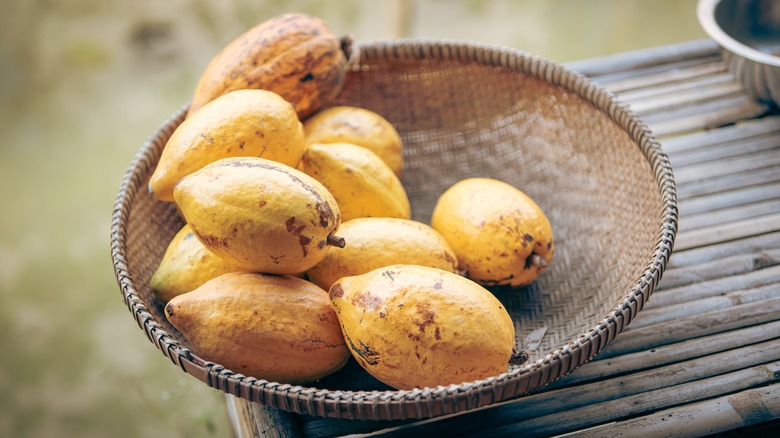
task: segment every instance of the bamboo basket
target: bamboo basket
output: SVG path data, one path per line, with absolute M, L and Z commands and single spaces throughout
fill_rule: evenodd
M 309 386 L 291 385 L 238 374 L 194 354 L 185 339 L 167 320 L 148 283 L 173 235 L 184 224 L 173 205 L 155 201 L 147 191 L 147 182 L 171 133 L 183 119 L 187 106 L 172 114 L 139 150 L 122 181 L 113 212 L 111 232 L 111 252 L 118 284 L 126 305 L 150 341 L 176 366 L 214 388 L 264 405 L 297 413 L 334 418 L 386 420 L 433 417 L 477 408 L 527 394 L 575 370 L 605 348 L 641 310 L 658 283 L 672 251 L 678 216 L 675 184 L 670 163 L 651 131 L 611 94 L 582 76 L 541 58 L 517 50 L 469 43 L 409 40 L 357 44 L 351 57 L 346 88 L 333 105 L 351 105 L 371 109 L 391 121 L 404 139 L 405 164 L 402 180 L 410 198 L 414 218 L 427 223 L 437 198 L 447 187 L 466 177 L 492 177 L 513 184 L 533 198 L 548 215 L 555 233 L 556 253 L 551 266 L 531 286 L 490 289 L 504 303 L 515 321 L 518 346 L 526 350 L 530 360 L 487 379 L 433 388 L 394 390 L 374 380 L 352 360 L 343 370 Z

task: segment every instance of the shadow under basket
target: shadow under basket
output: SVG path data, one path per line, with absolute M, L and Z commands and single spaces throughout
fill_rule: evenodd
M 349 105 L 371 109 L 391 121 L 405 142 L 403 182 L 410 199 L 414 219 L 427 223 L 439 194 L 458 181 L 470 177 L 490 177 L 510 183 L 534 199 L 551 220 L 557 249 L 551 265 L 530 287 L 491 289 L 514 318 L 518 347 L 528 350 L 528 362 L 508 367 L 507 372 L 482 380 L 431 388 L 394 391 L 372 378 L 353 361 L 337 373 L 309 386 L 292 385 L 236 374 L 193 353 L 185 338 L 167 321 L 148 284 L 170 240 L 183 224 L 173 204 L 154 201 L 146 186 L 167 139 L 183 119 L 186 107 L 175 113 L 140 149 L 123 179 L 113 211 L 111 249 L 115 272 L 125 303 L 147 336 L 175 365 L 214 388 L 271 407 L 314 416 L 356 419 L 400 419 L 433 417 L 477 408 L 526 394 L 569 373 L 603 350 L 642 309 L 661 277 L 671 253 L 677 227 L 676 189 L 669 160 L 648 128 L 610 94 L 577 73 L 528 53 L 504 48 L 466 43 L 401 40 L 360 44 L 350 63 L 346 88 L 332 105 Z

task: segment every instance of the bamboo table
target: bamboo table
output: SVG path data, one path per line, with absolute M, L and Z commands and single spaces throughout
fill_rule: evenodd
M 702 40 L 571 63 L 567 66 L 585 74 L 629 104 L 660 139 L 674 166 L 679 198 L 680 228 L 671 261 L 656 292 L 632 324 L 591 362 L 558 381 L 527 396 L 469 412 L 434 419 L 411 421 L 350 421 L 298 416 L 229 396 L 226 403 L 237 437 L 328 437 L 352 434 L 373 434 L 387 436 L 547 436 L 565 434 L 588 437 L 621 436 L 698 436 L 719 433 L 780 431 L 780 112 L 753 100 L 727 70 L 713 41 Z

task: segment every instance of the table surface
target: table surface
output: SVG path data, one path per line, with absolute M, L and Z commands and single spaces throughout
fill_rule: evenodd
M 671 260 L 658 287 L 641 313 L 601 354 L 569 375 L 529 395 L 473 411 L 433 419 L 398 421 L 349 421 L 293 415 L 227 395 L 227 407 L 237 437 L 328 437 L 355 434 L 394 436 L 551 436 L 563 434 L 589 437 L 622 436 L 692 436 L 780 431 L 780 112 L 751 98 L 722 62 L 718 47 L 710 40 L 701 40 L 570 63 L 566 66 L 584 74 L 613 93 L 649 125 L 669 155 L 674 170 L 679 199 L 680 226 Z

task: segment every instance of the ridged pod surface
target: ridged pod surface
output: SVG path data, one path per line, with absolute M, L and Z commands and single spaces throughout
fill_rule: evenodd
M 263 90 L 238 90 L 224 95 L 209 103 L 191 117 L 185 120 L 177 127 L 164 147 L 158 164 L 149 182 L 149 189 L 158 200 L 173 201 L 173 185 L 183 177 L 219 159 L 240 156 L 261 157 L 295 167 L 301 158 L 305 143 L 304 130 L 292 105 L 277 94 Z
M 320 19 L 303 13 L 290 13 L 277 16 L 259 24 L 238 37 L 222 49 L 206 67 L 196 87 L 188 115 L 192 115 L 208 102 L 225 93 L 240 89 L 263 89 L 273 91 L 292 103 L 301 119 L 311 115 L 342 91 L 346 75 L 345 69 L 347 60 L 341 46 L 341 40 L 333 35 L 326 23 Z
M 375 153 L 400 177 L 403 167 L 403 144 L 399 134 L 393 125 L 381 115 L 364 108 L 348 106 L 337 106 L 321 110 L 304 121 L 304 127 L 307 145 L 316 144 L 349 143 L 364 147 Z
M 208 249 L 196 238 L 189 225 L 185 224 L 170 242 L 157 269 L 150 280 L 150 284 L 155 296 L 160 302 L 165 303 L 174 297 L 193 290 L 209 280 L 226 273 L 240 271 L 241 269 L 229 263 Z
M 486 378 L 506 372 L 515 344 L 513 321 L 504 306 L 488 291 L 474 282 L 451 272 L 417 265 L 391 265 L 361 275 L 342 278 L 330 288 L 329 295 L 337 313 L 346 342 L 353 356 L 364 369 L 379 380 L 396 389 L 409 389 L 454 384 Z
M 329 244 L 344 244 L 331 235 L 341 224 L 341 215 L 336 201 L 326 188 L 309 176 L 288 166 L 260 158 L 224 158 L 182 179 L 174 189 L 175 202 L 195 234 L 207 248 L 231 263 L 248 271 L 281 274 L 296 274 L 311 268 L 324 257 Z
M 504 285 L 519 286 L 529 284 L 541 274 L 552 261 L 554 250 L 552 226 L 541 208 L 527 195 L 510 184 L 489 178 L 468 178 L 460 181 L 449 188 L 439 197 L 432 214 L 432 226 L 447 239 L 458 257 L 460 270 L 469 278 L 483 285 Z
M 330 248 L 323 260 L 307 272 L 309 279 L 326 290 L 340 278 L 362 274 L 381 267 L 396 264 L 413 264 L 433 267 L 453 272 L 457 271 L 457 257 L 445 239 L 431 227 L 418 221 L 393 218 L 358 218 L 343 222 L 337 233 L 349 243 L 345 248 Z
M 365 148 L 347 143 L 309 145 L 305 150 L 299 166 L 301 170 L 323 184 L 333 195 L 337 201 L 344 221 L 361 217 L 390 217 L 406 219 L 411 218 L 411 209 L 408 197 L 402 183 L 393 171 L 373 152 Z
M 205 359 L 219 364 L 235 372 L 261 379 L 292 384 L 311 382 L 341 369 L 350 356 L 340 330 L 336 315 L 329 302 L 327 293 L 312 283 L 295 277 L 244 273 L 225 274 L 209 281 L 193 291 L 173 298 L 165 307 L 166 318 L 192 343 L 194 352 Z

